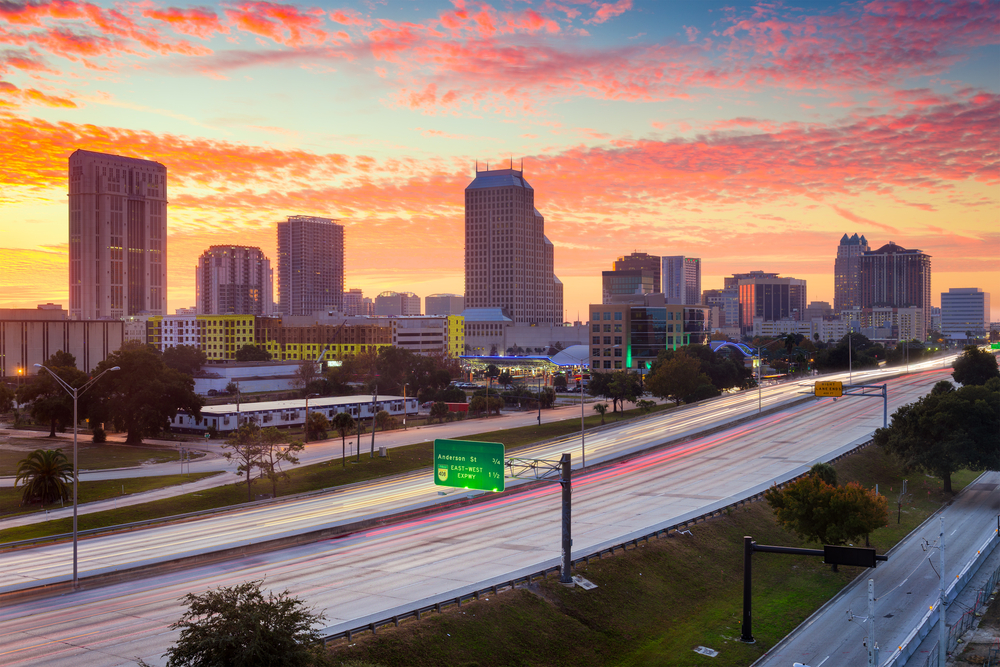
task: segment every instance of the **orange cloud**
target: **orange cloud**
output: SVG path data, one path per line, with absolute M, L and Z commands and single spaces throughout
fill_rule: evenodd
M 143 12 L 143 16 L 167 23 L 173 30 L 180 33 L 194 36 L 204 39 L 209 39 L 217 34 L 229 34 L 229 28 L 221 23 L 216 13 L 208 9 L 196 7 L 184 9 L 175 8 L 159 9 L 148 9 Z
M 328 33 L 321 28 L 326 13 L 318 8 L 302 11 L 293 5 L 259 1 L 255 2 L 245 2 L 232 9 L 225 9 L 226 15 L 236 26 L 245 31 L 265 37 L 277 43 L 294 47 L 324 43 L 329 37 Z

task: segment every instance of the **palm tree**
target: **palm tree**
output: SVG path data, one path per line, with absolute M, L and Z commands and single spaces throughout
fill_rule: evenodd
M 342 466 L 346 468 L 346 434 L 353 431 L 355 426 L 355 422 L 351 415 L 346 412 L 339 412 L 334 417 L 332 421 L 332 427 L 342 435 Z
M 60 499 L 68 500 L 67 483 L 72 481 L 73 468 L 62 450 L 48 450 L 36 449 L 18 463 L 15 485 L 23 483 L 22 503 L 30 503 L 40 499 L 42 504 Z
M 601 425 L 605 425 L 605 415 L 608 408 L 607 404 L 601 403 L 594 406 L 594 410 L 601 415 Z

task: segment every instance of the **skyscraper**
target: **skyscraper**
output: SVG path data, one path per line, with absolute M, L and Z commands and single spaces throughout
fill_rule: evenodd
M 662 290 L 668 302 L 689 305 L 699 304 L 702 296 L 701 283 L 701 268 L 700 259 L 682 256 L 663 256 L 662 261 Z
M 903 308 L 908 307 L 922 308 L 925 321 L 924 330 L 929 329 L 931 313 L 930 299 L 931 287 L 931 265 L 930 256 L 916 249 L 908 250 L 890 242 L 877 250 L 863 252 L 860 261 L 860 296 L 862 308 L 885 307 Z
M 213 245 L 200 256 L 196 273 L 196 314 L 241 314 L 270 315 L 273 311 L 273 273 L 270 266 L 270 261 L 259 248 L 233 245 Z
M 963 340 L 969 338 L 987 338 L 990 330 L 990 293 L 984 293 L 980 288 L 950 288 L 948 292 L 941 293 L 941 327 L 940 331 L 946 338 Z
M 652 292 L 662 290 L 661 269 L 661 257 L 652 255 L 642 252 L 633 252 L 631 254 L 619 257 L 613 264 L 613 271 L 647 271 L 651 272 L 653 280 L 653 288 Z
M 733 280 L 738 284 L 739 306 L 739 325 L 742 333 L 745 335 L 752 332 L 755 318 L 765 322 L 772 322 L 785 319 L 798 320 L 804 315 L 807 305 L 806 280 L 782 277 L 777 274 L 758 271 L 743 274 L 736 274 L 732 278 L 726 278 L 725 283 L 728 288 Z
M 478 171 L 475 178 L 465 191 L 465 212 L 466 248 L 465 266 L 466 308 L 500 308 L 516 323 L 550 323 L 563 321 L 562 286 L 553 273 L 554 248 L 544 234 L 544 217 L 535 209 L 533 188 L 524 180 L 523 171 L 511 169 Z
M 297 215 L 277 224 L 279 291 L 280 312 L 285 315 L 310 315 L 315 312 L 334 310 L 342 311 L 344 279 L 344 228 L 332 219 Z
M 840 241 L 835 262 L 835 279 L 834 312 L 839 314 L 842 310 L 861 306 L 860 271 L 861 258 L 864 253 L 870 250 L 868 243 L 863 235 L 859 238 L 856 233 L 850 238 L 845 233 Z
M 75 319 L 118 319 L 142 313 L 162 316 L 166 310 L 167 266 L 167 229 L 166 166 L 156 162 L 76 149 L 69 159 L 69 280 L 70 318 Z

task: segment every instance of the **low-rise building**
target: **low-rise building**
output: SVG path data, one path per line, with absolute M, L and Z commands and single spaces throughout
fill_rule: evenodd
M 956 340 L 987 338 L 990 328 L 990 294 L 978 288 L 952 288 L 947 292 L 941 293 L 941 332 L 947 339 Z
M 0 377 L 17 378 L 36 374 L 39 370 L 34 364 L 43 364 L 53 354 L 61 350 L 74 356 L 78 369 L 89 372 L 126 342 L 126 323 L 120 320 L 69 320 L 67 311 L 61 308 L 41 307 L 37 309 L 0 309 Z
M 464 353 L 465 341 L 464 318 L 460 315 L 448 315 L 446 316 L 409 316 L 390 319 L 392 340 L 394 346 L 420 354 L 441 353 L 451 357 L 458 357 Z

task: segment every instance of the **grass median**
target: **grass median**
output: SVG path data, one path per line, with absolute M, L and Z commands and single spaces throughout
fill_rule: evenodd
M 762 544 L 819 548 L 778 526 L 767 503 L 759 502 L 691 527 L 691 534 L 655 540 L 630 551 L 577 567 L 575 571 L 599 586 L 595 590 L 565 589 L 552 577 L 531 587 L 446 609 L 444 613 L 361 636 L 330 646 L 333 665 L 356 659 L 388 667 L 429 667 L 433 665 L 493 666 L 698 666 L 736 667 L 750 665 L 864 570 L 843 566 L 835 573 L 818 558 L 767 554 L 755 556 L 753 573 L 754 627 L 755 645 L 741 644 L 743 535 L 749 535 Z M 884 553 L 952 497 L 941 492 L 941 480 L 911 474 L 897 525 L 895 497 L 904 476 L 894 460 L 872 447 L 836 463 L 840 484 L 855 480 L 871 488 L 876 483 L 890 499 L 890 524 L 870 536 L 878 553 Z M 979 474 L 964 471 L 953 476 L 954 490 L 963 488 Z M 702 656 L 692 650 L 701 645 L 719 651 L 718 657 Z M 864 628 L 846 624 L 842 631 L 854 633 L 860 646 Z
M 430 467 L 433 456 L 433 445 L 431 441 L 390 449 L 388 458 L 372 457 L 364 445 L 370 442 L 370 432 L 367 437 L 363 435 L 361 455 L 348 457 L 345 463 L 338 458 L 322 463 L 298 467 L 288 471 L 288 478 L 278 484 L 278 495 L 283 496 L 314 491 L 381 478 Z M 198 511 L 223 508 L 249 501 L 247 487 L 235 474 L 225 473 L 234 483 L 173 497 L 105 511 L 81 514 L 78 519 L 79 530 L 110 527 L 126 523 L 163 518 Z M 551 423 L 476 433 L 462 439 L 502 442 L 509 453 L 538 442 L 579 433 L 580 423 L 577 418 Z M 0 530 L 0 543 L 44 537 L 69 532 L 68 521 L 61 519 Z M 249 499 L 254 500 L 258 494 L 272 494 L 272 486 L 267 480 L 256 480 L 252 485 Z M 607 422 L 639 415 L 637 409 L 615 415 L 606 415 Z M 600 416 L 595 414 L 586 418 L 587 429 L 600 425 Z M 109 484 L 129 484 L 144 478 L 130 478 L 126 480 L 112 480 Z M 82 489 L 87 483 L 81 483 L 81 502 L 85 502 Z M 483 428 L 489 428 L 489 420 L 482 420 Z M 194 479 L 194 475 L 186 475 L 186 482 Z M 380 434 L 376 432 L 376 449 Z
M 78 442 L 78 462 L 81 470 L 98 470 L 139 466 L 143 464 L 179 461 L 179 452 L 175 449 L 150 446 L 139 446 L 116 443 L 94 444 L 88 435 L 86 442 L 81 438 Z M 0 441 L 0 476 L 12 476 L 16 474 L 18 463 L 35 449 L 61 449 L 71 462 L 73 446 L 71 439 L 40 437 L 36 438 L 14 437 Z M 194 459 L 204 455 L 200 452 L 192 451 Z

